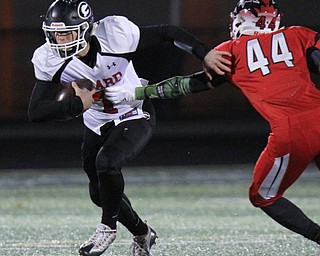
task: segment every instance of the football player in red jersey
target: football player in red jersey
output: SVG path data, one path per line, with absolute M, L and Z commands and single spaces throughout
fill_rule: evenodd
M 226 78 L 242 91 L 255 109 L 270 123 L 271 131 L 266 148 L 262 152 L 254 168 L 253 178 L 249 193 L 250 200 L 253 205 L 260 208 L 273 219 L 285 227 L 315 242 L 320 244 L 320 226 L 310 219 L 294 204 L 283 196 L 285 192 L 300 176 L 313 159 L 320 168 L 320 92 L 311 80 L 308 68 L 308 55 L 316 55 L 320 46 L 320 36 L 317 32 L 301 26 L 294 26 L 280 29 L 280 13 L 274 0 L 240 0 L 231 15 L 230 31 L 232 39 L 217 46 L 216 50 L 231 52 L 232 71 L 226 74 Z M 314 62 L 320 62 L 315 56 Z
M 132 57 L 136 52 L 149 47 L 159 45 L 164 45 L 168 42 L 187 52 L 191 53 L 204 62 L 205 66 L 215 70 L 219 75 L 229 71 L 228 61 L 222 57 L 228 53 L 213 51 L 184 30 L 176 26 L 166 25 L 139 27 L 123 16 L 108 16 L 95 23 L 90 5 L 84 0 L 55 0 L 47 11 L 42 27 L 46 37 L 46 43 L 35 50 L 32 60 L 35 72 L 36 82 L 30 101 L 28 112 L 30 120 L 34 122 L 57 120 L 75 117 L 83 113 L 85 127 L 82 151 L 83 167 L 89 179 L 89 185 L 90 197 L 95 204 L 102 208 L 101 222 L 92 236 L 80 246 L 79 255 L 101 255 L 116 238 L 117 230 L 116 221 L 120 222 L 133 234 L 132 255 L 150 255 L 150 249 L 156 238 L 156 232 L 143 222 L 133 209 L 129 200 L 124 193 L 124 181 L 121 168 L 125 162 L 139 153 L 151 138 L 155 123 L 155 115 L 150 101 L 135 100 L 130 104 L 112 104 L 105 93 L 107 87 L 129 88 L 141 85 L 142 81 L 136 73 L 132 61 Z M 75 83 L 71 83 L 77 96 L 60 102 L 54 99 L 59 84 L 71 82 L 83 78 L 91 80 L 97 87 L 91 91 L 81 91 Z
M 254 206 L 260 208 L 275 221 L 292 231 L 320 244 L 320 226 L 310 219 L 294 204 L 283 196 L 285 192 L 300 176 L 313 160 L 320 169 L 320 92 L 311 80 L 309 70 L 320 72 L 320 34 L 305 27 L 296 26 L 279 29 L 281 15 L 274 0 L 241 0 L 231 14 L 230 32 L 232 39 L 217 46 L 215 50 L 232 53 L 231 73 L 226 73 L 224 77 L 241 90 L 258 112 L 270 123 L 271 131 L 266 148 L 262 152 L 255 166 L 252 183 L 249 192 L 250 200 Z M 118 102 L 122 99 L 135 99 L 154 98 L 167 99 L 209 89 L 210 85 L 204 83 L 203 74 L 199 73 L 188 77 L 175 77 L 160 83 L 136 88 L 134 92 L 124 91 L 120 92 L 111 87 L 106 90 L 112 101 Z

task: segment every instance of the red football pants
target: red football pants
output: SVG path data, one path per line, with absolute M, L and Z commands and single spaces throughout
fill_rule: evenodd
M 264 207 L 271 204 L 283 196 L 284 192 L 297 180 L 310 163 L 314 160 L 319 169 L 320 165 L 320 108 L 316 109 L 279 120 L 271 123 L 272 131 L 268 139 L 268 144 L 260 156 L 257 162 L 254 170 L 253 179 L 249 192 L 249 197 L 252 204 L 257 207 Z

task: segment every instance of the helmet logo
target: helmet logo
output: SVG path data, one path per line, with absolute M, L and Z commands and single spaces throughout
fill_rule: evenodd
M 78 7 L 78 14 L 81 19 L 87 19 L 91 14 L 91 9 L 89 5 L 85 2 L 81 2 Z
M 55 27 L 65 27 L 65 23 L 61 22 L 54 22 L 50 24 L 52 25 L 50 26 Z

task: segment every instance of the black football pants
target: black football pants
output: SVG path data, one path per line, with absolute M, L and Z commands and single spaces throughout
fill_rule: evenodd
M 82 149 L 82 153 L 83 167 L 89 178 L 89 190 L 91 199 L 94 203 L 102 208 L 102 218 L 101 222 L 114 229 L 116 228 L 116 221 L 118 221 L 128 228 L 133 235 L 140 235 L 146 233 L 146 227 L 133 209 L 129 200 L 124 194 L 124 182 L 121 170 L 124 163 L 140 153 L 151 137 L 155 126 L 155 119 L 153 107 L 149 103 L 144 105 L 144 109 L 150 114 L 150 118 L 126 121 L 116 126 L 112 123 L 108 123 L 101 128 L 101 136 L 96 134 L 87 128 L 85 128 Z

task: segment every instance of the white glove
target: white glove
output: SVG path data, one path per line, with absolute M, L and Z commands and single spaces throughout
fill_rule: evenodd
M 106 95 L 108 100 L 115 104 L 122 103 L 129 103 L 136 100 L 135 93 L 135 88 L 133 88 L 132 87 L 133 91 L 128 89 L 121 86 L 110 86 L 112 87 L 107 87 L 105 90 L 105 95 Z

